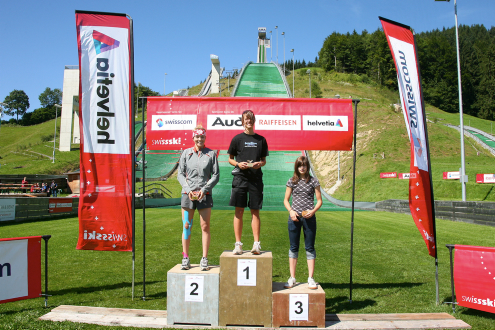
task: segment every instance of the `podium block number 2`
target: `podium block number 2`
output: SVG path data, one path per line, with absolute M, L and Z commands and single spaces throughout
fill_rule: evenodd
M 290 294 L 289 303 L 289 321 L 308 321 L 308 311 L 309 305 L 308 294 Z
M 186 276 L 185 281 L 185 301 L 188 302 L 203 302 L 204 282 L 204 276 Z
M 237 276 L 237 286 L 256 286 L 256 281 L 257 265 L 255 259 L 238 259 Z

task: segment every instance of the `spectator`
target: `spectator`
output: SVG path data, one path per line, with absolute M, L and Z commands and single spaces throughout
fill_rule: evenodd
M 50 186 L 50 189 L 52 197 L 57 197 L 57 187 L 58 187 L 54 180 L 52 180 L 52 182 Z
M 28 178 L 24 177 L 21 183 L 22 183 L 22 188 L 26 188 L 28 183 L 27 179 Z M 26 190 L 28 189 L 22 189 L 23 193 L 26 193 Z

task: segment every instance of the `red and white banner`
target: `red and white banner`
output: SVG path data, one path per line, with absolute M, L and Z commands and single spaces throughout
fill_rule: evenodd
M 397 178 L 397 172 L 381 172 L 380 174 L 380 178 Z
M 454 264 L 454 281 L 456 297 L 459 305 L 488 312 L 495 313 L 495 248 L 489 247 L 455 245 Z
M 411 155 L 410 172 L 418 174 L 416 178 L 410 178 L 409 191 L 409 203 L 412 216 L 426 244 L 430 255 L 436 258 L 435 233 L 435 226 L 434 222 L 432 192 L 429 169 L 429 163 L 428 144 L 422 93 L 420 84 L 419 65 L 414 36 L 410 27 L 379 17 L 381 22 L 396 66 L 400 96 L 405 121 L 411 145 Z
M 417 173 L 399 173 L 398 176 L 399 179 L 409 179 L 413 178 L 413 179 L 417 178 Z
M 131 99 L 132 84 L 130 55 L 131 45 L 130 22 L 124 14 L 104 14 L 76 11 L 76 22 L 80 72 L 79 109 L 81 139 L 80 164 L 79 238 L 77 249 L 89 250 L 132 251 L 132 196 L 133 190 L 132 173 L 133 153 L 131 149 L 132 122 Z
M 41 236 L 35 236 L 33 237 L 9 238 L 0 239 L 0 303 L 40 297 L 41 291 Z
M 72 210 L 72 198 L 50 198 L 49 201 L 49 213 L 54 213 L 71 212 Z
M 495 174 L 476 174 L 476 182 L 479 183 L 495 183 Z
M 452 172 L 443 172 L 443 178 L 444 180 L 449 179 L 460 179 L 460 173 L 459 171 L 456 171 Z
M 147 133 L 148 149 L 153 150 L 176 150 L 185 149 L 193 146 L 191 131 L 198 124 L 202 124 L 207 130 L 207 137 L 206 144 L 209 148 L 227 150 L 232 138 L 244 130 L 240 119 L 243 111 L 249 109 L 253 111 L 256 118 L 255 131 L 266 138 L 270 150 L 352 150 L 353 124 L 352 100 L 328 99 L 266 98 L 236 97 L 213 98 L 209 97 L 148 97 L 147 118 L 148 125 Z

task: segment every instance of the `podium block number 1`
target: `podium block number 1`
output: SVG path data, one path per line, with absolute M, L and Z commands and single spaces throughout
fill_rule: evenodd
M 308 321 L 308 311 L 309 305 L 308 294 L 290 294 L 289 303 L 289 321 Z
M 185 281 L 185 301 L 188 302 L 203 302 L 204 282 L 204 276 L 186 276 Z
M 256 286 L 256 282 L 257 266 L 255 259 L 238 259 L 237 278 L 237 286 Z

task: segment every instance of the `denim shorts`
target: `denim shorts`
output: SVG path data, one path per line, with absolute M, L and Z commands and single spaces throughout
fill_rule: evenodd
M 300 242 L 301 230 L 302 229 L 304 235 L 304 239 L 306 254 L 308 260 L 314 259 L 316 258 L 315 243 L 316 231 L 317 227 L 316 222 L 316 217 L 314 214 L 312 218 L 307 219 L 303 217 L 299 217 L 297 222 L 293 221 L 289 215 L 288 224 L 288 228 L 290 243 L 289 258 L 293 258 L 297 259 L 298 255 Z

